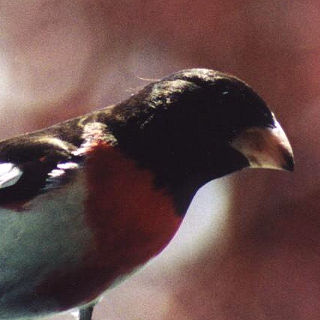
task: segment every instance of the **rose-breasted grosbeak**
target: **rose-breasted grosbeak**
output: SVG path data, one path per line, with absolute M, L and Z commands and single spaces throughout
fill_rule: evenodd
M 166 246 L 177 230 L 196 191 L 208 181 L 246 167 L 261 167 L 293 170 L 293 156 L 289 142 L 280 126 L 261 98 L 247 85 L 235 77 L 207 69 L 191 69 L 179 72 L 149 85 L 126 101 L 50 127 L 0 142 L 0 319 L 27 318 L 52 314 L 74 308 L 82 308 L 82 318 L 90 318 L 89 305 L 109 287 L 157 254 Z

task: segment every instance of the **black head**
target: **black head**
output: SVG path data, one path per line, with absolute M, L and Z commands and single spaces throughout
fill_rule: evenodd
M 250 165 L 249 159 L 231 145 L 232 141 L 240 134 L 249 128 L 275 128 L 275 119 L 263 100 L 249 87 L 245 83 L 234 77 L 215 71 L 204 69 L 191 69 L 181 71 L 162 80 L 149 85 L 136 95 L 114 108 L 110 127 L 118 141 L 119 147 L 126 153 L 137 160 L 140 165 L 152 169 L 156 174 L 158 186 L 164 186 L 185 199 L 187 194 L 192 194 L 205 183 L 211 180 Z
M 199 120 L 199 128 L 203 127 L 213 135 L 208 139 L 215 138 L 219 140 L 230 140 L 236 135 L 244 129 L 255 126 L 264 127 L 270 127 L 274 126 L 274 117 L 264 101 L 246 84 L 240 80 L 232 76 L 216 71 L 205 69 L 191 69 L 179 72 L 163 80 L 172 81 L 187 81 L 186 85 L 190 84 L 190 94 L 185 91 L 187 100 L 191 99 L 194 104 L 190 103 L 185 105 L 185 109 L 189 108 L 192 116 L 194 120 Z

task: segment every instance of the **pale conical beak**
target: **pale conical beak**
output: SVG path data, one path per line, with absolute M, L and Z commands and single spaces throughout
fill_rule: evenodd
M 275 119 L 275 126 L 271 128 L 254 127 L 246 129 L 233 139 L 231 143 L 232 147 L 244 155 L 247 159 L 251 168 L 260 168 L 281 169 L 291 171 L 294 169 L 294 164 L 293 151 L 286 135 L 278 122 Z

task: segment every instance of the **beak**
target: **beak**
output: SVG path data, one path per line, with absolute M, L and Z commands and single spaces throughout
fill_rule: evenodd
M 294 164 L 293 151 L 286 135 L 280 125 L 275 118 L 275 123 L 274 127 L 268 128 L 254 127 L 246 129 L 233 139 L 231 143 L 232 147 L 244 155 L 247 159 L 251 168 L 260 168 L 281 169 L 290 171 L 294 171 Z

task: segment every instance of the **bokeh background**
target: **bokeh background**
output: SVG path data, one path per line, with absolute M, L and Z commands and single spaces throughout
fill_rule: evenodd
M 275 112 L 286 131 L 295 151 L 296 169 L 295 174 L 266 170 L 246 170 L 205 186 L 197 195 L 181 229 L 167 249 L 139 273 L 116 289 L 109 291 L 97 306 L 94 315 L 94 320 L 207 320 L 297 320 L 320 319 L 320 206 L 319 201 L 320 149 L 319 145 L 320 123 L 320 2 L 316 0 L 287 0 L 281 1 L 249 0 L 199 1 L 185 0 L 0 0 L 0 138 L 40 128 L 103 106 L 120 101 L 148 83 L 148 79 L 156 79 L 180 69 L 192 67 L 207 67 L 235 74 L 253 86 L 264 98 Z M 70 313 L 54 319 L 71 319 Z

